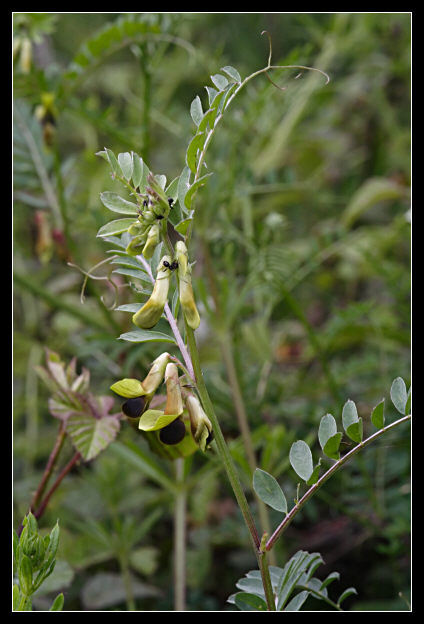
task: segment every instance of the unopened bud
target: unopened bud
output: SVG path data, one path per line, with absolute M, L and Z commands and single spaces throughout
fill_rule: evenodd
M 143 389 L 146 394 L 151 394 L 155 392 L 161 384 L 164 378 L 166 366 L 167 366 L 170 357 L 169 353 L 165 352 L 155 359 L 150 370 L 148 374 L 141 384 Z
M 138 327 L 144 329 L 149 329 L 155 326 L 161 317 L 167 300 L 169 285 L 171 274 L 169 267 L 172 262 L 171 256 L 164 256 L 161 261 L 157 272 L 157 276 L 152 293 L 148 300 L 139 311 L 134 314 L 132 318 L 133 323 Z M 168 266 L 164 263 L 166 262 Z
M 212 425 L 209 419 L 206 415 L 197 397 L 191 394 L 187 394 L 185 398 L 186 406 L 189 414 L 192 434 L 196 442 L 204 453 L 207 444 L 213 439 Z
M 180 385 L 179 383 L 177 366 L 172 362 L 167 364 L 165 372 L 165 379 L 167 390 L 167 400 L 164 412 L 166 414 L 176 414 L 181 415 L 183 411 L 183 404 Z
M 146 242 L 142 252 L 143 256 L 147 259 L 150 259 L 153 255 L 154 251 L 156 247 L 160 241 L 160 229 L 158 224 L 154 224 L 149 229 Z

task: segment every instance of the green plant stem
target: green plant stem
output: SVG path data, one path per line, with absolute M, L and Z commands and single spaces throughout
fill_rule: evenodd
M 350 451 L 332 465 L 328 471 L 321 476 L 318 480 L 303 496 L 285 517 L 266 543 L 266 549 L 269 550 L 273 547 L 278 538 L 282 535 L 298 512 L 302 509 L 305 504 L 324 483 L 351 458 L 364 448 L 386 432 L 411 419 L 411 413 L 401 418 L 381 429 L 356 446 Z
M 259 568 L 260 569 L 263 586 L 268 609 L 268 611 L 276 611 L 275 598 L 271 581 L 268 564 L 267 557 L 267 553 L 265 549 L 261 549 L 261 552 L 258 558 Z
M 174 523 L 174 599 L 175 611 L 185 611 L 186 607 L 185 593 L 186 589 L 186 510 L 187 494 L 184 485 L 184 458 L 177 458 L 175 461 L 175 474 L 176 482 L 178 487 L 175 500 Z
M 254 449 L 247 415 L 234 361 L 233 353 L 231 347 L 232 342 L 228 332 L 221 336 L 219 341 L 224 362 L 228 377 L 228 382 L 230 386 L 234 402 L 234 406 L 249 466 L 252 473 L 252 478 L 257 465 L 256 455 Z M 260 498 L 256 496 L 261 526 L 263 532 L 270 533 L 270 524 L 268 512 L 266 506 Z M 275 560 L 274 553 L 270 553 L 270 562 L 275 565 Z
M 142 151 L 144 159 L 147 163 L 149 161 L 150 139 L 150 121 L 151 99 L 151 73 L 148 65 L 149 61 L 149 57 L 147 49 L 147 44 L 144 43 L 140 45 L 141 56 L 140 54 L 140 63 L 143 80 L 143 108 L 141 124 L 142 126 Z
M 260 542 L 256 528 L 243 490 L 228 447 L 225 441 L 203 378 L 196 341 L 193 330 L 186 324 L 186 335 L 198 391 L 203 407 L 212 424 L 215 437 L 215 441 L 218 452 L 221 457 L 226 472 L 248 529 L 251 540 L 256 556 L 258 556 Z

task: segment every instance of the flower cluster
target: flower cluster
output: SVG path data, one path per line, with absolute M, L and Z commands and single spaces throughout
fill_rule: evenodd
M 168 292 L 171 278 L 174 271 L 178 269 L 178 279 L 179 297 L 182 310 L 188 325 L 193 329 L 197 329 L 200 323 L 200 317 L 195 303 L 191 280 L 191 267 L 188 261 L 187 249 L 183 241 L 177 241 L 175 248 L 175 258 L 165 255 L 161 260 L 158 266 L 156 280 L 151 295 L 145 304 L 133 315 L 132 320 L 137 327 L 144 329 L 149 329 L 155 326 L 161 317 L 168 297 Z
M 170 354 L 165 352 L 155 359 L 149 372 L 143 381 L 132 379 L 122 379 L 111 386 L 111 390 L 117 394 L 127 399 L 122 406 L 122 411 L 129 421 L 144 433 L 152 449 L 161 455 L 171 458 L 190 455 L 200 448 L 204 453 L 213 438 L 212 425 L 205 413 L 197 397 L 185 387 L 180 384 L 177 366 L 170 359 Z M 166 402 L 163 410 L 150 408 L 150 403 L 164 380 L 166 385 Z
M 147 179 L 148 185 L 145 189 L 146 193 L 143 197 L 143 210 L 140 210 L 138 218 L 128 229 L 128 233 L 133 237 L 126 249 L 127 254 L 134 256 L 141 252 L 146 259 L 150 259 L 153 255 L 154 251 L 160 240 L 160 221 L 167 218 L 172 205 L 172 199 L 167 198 L 162 188 L 152 173 L 149 173 Z

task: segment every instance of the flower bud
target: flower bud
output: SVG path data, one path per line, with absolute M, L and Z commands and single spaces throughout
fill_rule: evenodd
M 161 261 L 157 272 L 157 276 L 151 296 L 138 312 L 133 315 L 132 320 L 137 327 L 144 329 L 149 329 L 155 326 L 161 317 L 167 300 L 169 285 L 171 274 L 170 268 L 163 263 L 166 262 L 169 266 L 172 262 L 171 256 L 164 256 Z
M 183 277 L 180 276 L 179 283 L 179 298 L 184 315 L 188 325 L 194 330 L 198 328 L 200 323 L 200 317 L 196 306 L 191 280 L 191 269 L 188 264 L 186 275 Z
M 142 251 L 143 256 L 147 259 L 150 259 L 153 255 L 154 251 L 156 247 L 160 241 L 160 229 L 158 224 L 153 224 L 150 228 L 147 235 L 147 239 L 144 247 Z
M 167 217 L 170 211 L 170 207 L 167 196 L 157 180 L 153 174 L 149 173 L 147 177 L 147 182 L 149 185 L 146 190 L 152 200 L 152 209 L 156 216 L 163 217 Z
M 167 390 L 167 400 L 164 414 L 176 414 L 181 415 L 183 411 L 183 404 L 180 385 L 178 378 L 178 370 L 176 365 L 172 362 L 167 364 L 165 371 L 165 379 Z
M 131 256 L 135 256 L 141 253 L 141 251 L 144 246 L 146 242 L 147 236 L 146 234 L 139 234 L 132 239 L 129 243 L 126 248 L 126 253 Z
M 186 274 L 188 265 L 188 257 L 186 245 L 183 241 L 179 240 L 176 244 L 175 247 L 176 261 L 177 259 L 179 270 L 179 276 L 183 278 Z
M 158 388 L 162 382 L 164 378 L 165 370 L 168 363 L 170 357 L 169 353 L 165 352 L 155 359 L 151 368 L 148 374 L 141 384 L 143 389 L 146 394 L 153 394 Z
M 212 425 L 201 406 L 200 401 L 193 395 L 187 393 L 185 399 L 186 406 L 189 414 L 192 434 L 196 442 L 204 453 L 205 452 L 206 446 L 213 438 Z

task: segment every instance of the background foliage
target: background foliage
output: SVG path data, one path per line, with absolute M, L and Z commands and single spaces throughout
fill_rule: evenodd
M 296 477 L 287 455 L 294 440 L 303 439 L 319 450 L 316 434 L 321 417 L 328 412 L 340 418 L 345 399 L 355 400 L 359 414 L 368 415 L 399 374 L 409 386 L 410 330 L 410 14 L 233 14 L 229 13 L 115 14 L 37 14 L 14 14 L 14 40 L 19 42 L 14 64 L 14 418 L 15 524 L 21 523 L 56 436 L 57 422 L 47 411 L 48 392 L 34 369 L 43 362 L 46 347 L 90 370 L 92 390 L 103 396 L 118 377 L 142 378 L 159 347 L 153 343 L 131 345 L 115 338 L 131 328 L 128 314 L 111 310 L 118 286 L 118 305 L 135 301 L 124 277 L 107 264 L 93 273 L 103 280 L 88 280 L 82 304 L 80 290 L 84 272 L 105 259 L 105 244 L 94 236 L 107 217 L 98 193 L 117 189 L 103 160 L 94 155 L 106 146 L 118 153 L 134 150 L 157 172 L 172 180 L 182 172 L 187 145 L 195 129 L 188 110 L 196 95 L 206 102 L 204 86 L 223 65 L 234 65 L 243 77 L 266 65 L 268 51 L 264 28 L 272 35 L 273 63 L 312 65 L 330 73 L 331 83 L 313 87 L 297 72 L 275 71 L 271 78 L 286 91 L 280 91 L 263 75 L 250 82 L 230 107 L 210 149 L 207 165 L 214 174 L 197 196 L 193 281 L 203 322 L 197 332 L 207 384 L 247 489 L 251 488 L 251 474 L 240 440 L 226 360 L 229 348 L 252 432 L 259 467 L 273 474 L 292 498 L 296 495 Z M 172 488 L 163 488 L 163 476 L 173 479 L 172 468 L 155 460 L 155 469 L 146 469 L 143 444 L 132 429 L 123 426 L 118 439 L 99 458 L 72 471 L 55 494 L 39 527 L 48 531 L 60 517 L 61 538 L 49 596 L 33 596 L 33 606 L 42 609 L 63 588 L 66 610 L 123 609 L 129 582 L 139 610 L 172 610 Z M 308 505 L 275 549 L 281 566 L 298 548 L 322 553 L 322 575 L 337 568 L 345 584 L 355 586 L 359 595 L 346 600 L 345 609 L 407 610 L 398 592 L 409 597 L 409 426 L 389 434 L 332 479 Z M 188 527 L 188 610 L 232 610 L 226 600 L 236 581 L 255 563 L 247 547 L 247 536 L 226 479 L 213 457 L 196 454 L 189 473 L 198 485 L 190 491 Z M 39 121 L 39 107 L 47 104 L 56 124 Z M 305 609 L 323 608 L 310 598 Z M 273 510 L 270 518 L 275 526 L 281 515 Z

